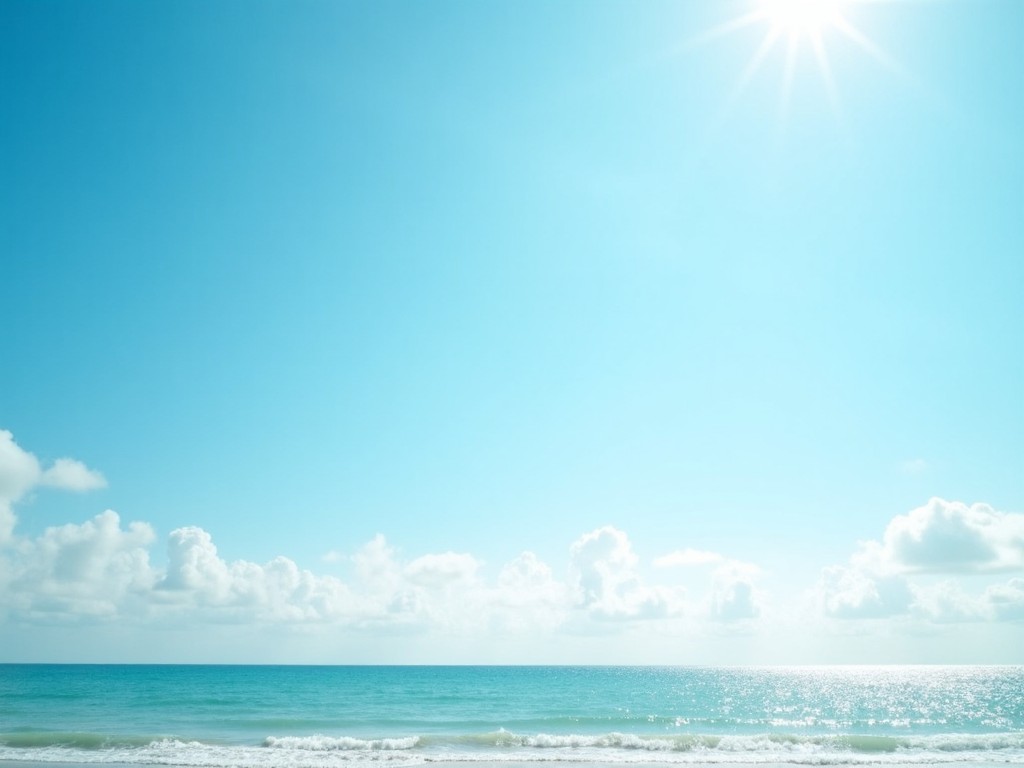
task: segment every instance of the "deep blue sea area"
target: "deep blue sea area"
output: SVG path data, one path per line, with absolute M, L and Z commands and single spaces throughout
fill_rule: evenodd
M 1024 763 L 1024 667 L 826 667 L 804 668 L 624 667 L 408 667 L 0 665 L 0 760 L 248 768 L 315 768 L 385 762 L 396 767 L 438 761 L 483 762 L 879 764 L 883 763 Z

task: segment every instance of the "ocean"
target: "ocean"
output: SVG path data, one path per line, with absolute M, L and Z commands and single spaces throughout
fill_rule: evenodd
M 843 764 L 1024 763 L 1024 667 L 831 667 L 799 668 L 631 667 L 539 667 L 0 665 L 0 762 L 187 766 L 206 768 L 324 768 L 384 764 L 398 768 L 428 763 L 751 764 Z

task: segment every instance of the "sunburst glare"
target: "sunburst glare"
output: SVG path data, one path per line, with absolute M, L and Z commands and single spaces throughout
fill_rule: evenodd
M 826 45 L 828 38 L 842 38 L 851 43 L 891 71 L 903 75 L 902 68 L 853 23 L 850 17 L 853 7 L 879 0 L 751 0 L 746 12 L 708 32 L 704 37 L 715 37 L 747 27 L 758 26 L 764 29 L 764 35 L 740 74 L 733 90 L 731 102 L 741 94 L 771 55 L 781 52 L 783 57 L 782 80 L 780 91 L 780 118 L 786 119 L 798 62 L 802 52 L 811 54 L 825 90 L 831 109 L 837 119 L 841 119 L 840 99 Z
M 792 36 L 814 37 L 820 35 L 823 29 L 834 26 L 841 17 L 841 0 L 758 0 L 756 12 L 769 22 L 775 35 L 782 33 Z

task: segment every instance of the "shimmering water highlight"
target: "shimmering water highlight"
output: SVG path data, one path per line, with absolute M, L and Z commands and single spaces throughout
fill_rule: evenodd
M 1014 667 L 639 668 L 635 667 L 289 667 L 0 665 L 0 760 L 190 766 L 197 768 L 323 768 L 385 762 L 397 766 L 437 761 L 751 764 L 982 763 L 1024 763 L 1024 668 Z

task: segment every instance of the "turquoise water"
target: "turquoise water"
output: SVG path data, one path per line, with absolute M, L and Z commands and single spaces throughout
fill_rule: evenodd
M 818 764 L 992 762 L 1024 763 L 1024 667 L 662 668 L 612 667 L 359 667 L 0 665 L 0 760 L 242 768 L 325 768 L 385 762 L 396 767 L 435 761 L 501 762 L 788 763 Z

